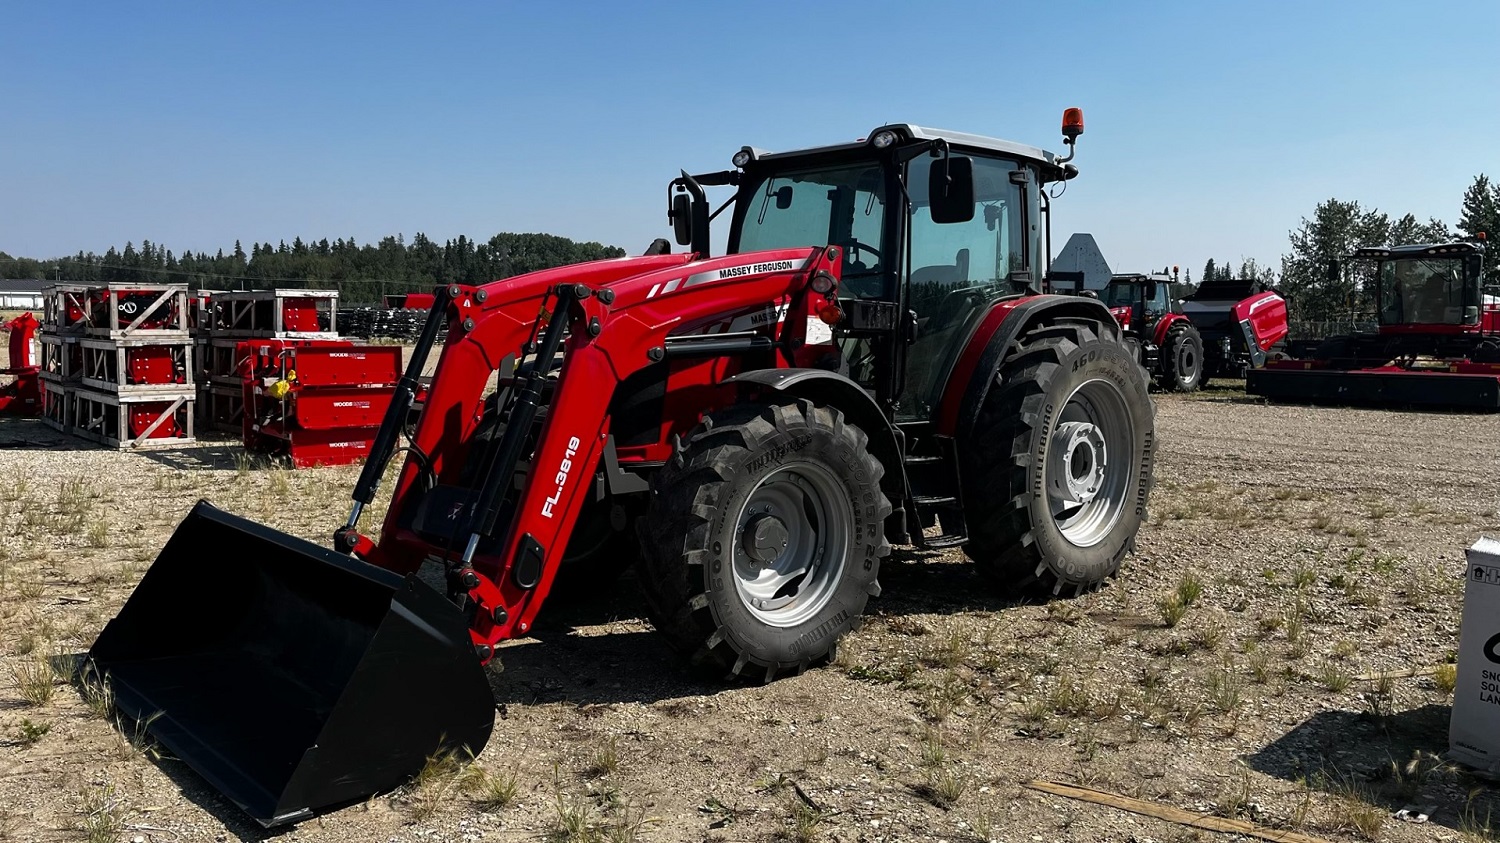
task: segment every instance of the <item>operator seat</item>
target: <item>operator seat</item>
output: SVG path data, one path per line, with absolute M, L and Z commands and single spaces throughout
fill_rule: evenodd
M 913 285 L 933 283 L 953 284 L 968 281 L 969 248 L 962 248 L 955 254 L 955 263 L 951 265 L 947 264 L 934 265 L 917 268 L 912 270 L 910 280 Z

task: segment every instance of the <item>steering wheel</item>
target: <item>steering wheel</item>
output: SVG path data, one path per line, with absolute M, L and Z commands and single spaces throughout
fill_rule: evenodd
M 884 258 L 879 250 L 854 238 L 852 238 L 845 242 L 847 253 L 846 260 L 851 261 L 862 251 L 867 252 L 874 256 L 878 262 Z

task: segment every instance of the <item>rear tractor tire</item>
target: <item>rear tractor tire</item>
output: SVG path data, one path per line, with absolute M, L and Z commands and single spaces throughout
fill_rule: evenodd
M 1145 370 L 1121 344 L 1097 336 L 1098 325 L 1082 321 L 1061 321 L 1025 333 L 985 398 L 972 435 L 959 443 L 966 471 L 963 476 L 969 537 L 965 550 L 980 572 L 1002 587 L 1074 595 L 1097 586 L 1116 574 L 1125 555 L 1133 550 L 1153 482 L 1154 411 Z
M 890 550 L 883 527 L 892 507 L 879 486 L 884 467 L 868 451 L 866 434 L 833 408 L 787 397 L 776 403 L 734 406 L 712 414 L 686 438 L 678 454 L 654 476 L 651 503 L 641 525 L 642 557 L 640 580 L 653 625 L 702 673 L 723 678 L 744 677 L 767 681 L 830 659 L 841 636 L 857 626 L 869 598 L 879 594 L 879 564 Z
M 1189 324 L 1180 324 L 1169 329 L 1162 350 L 1158 383 L 1165 391 L 1192 392 L 1197 390 L 1203 385 L 1205 360 L 1202 338 L 1197 328 Z

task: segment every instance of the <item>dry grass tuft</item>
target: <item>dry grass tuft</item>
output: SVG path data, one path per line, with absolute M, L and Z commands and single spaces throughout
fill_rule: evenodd
M 116 843 L 125 830 L 123 804 L 116 794 L 114 786 L 105 784 L 89 787 L 81 793 L 81 808 L 84 818 L 80 824 L 80 828 L 87 843 Z
M 43 706 L 52 700 L 55 690 L 55 673 L 48 659 L 35 655 L 31 655 L 13 664 L 11 670 L 18 687 L 18 692 L 22 700 L 31 706 Z

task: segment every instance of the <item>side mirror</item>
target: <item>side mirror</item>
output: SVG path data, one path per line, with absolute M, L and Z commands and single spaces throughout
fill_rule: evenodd
M 934 223 L 941 224 L 960 223 L 972 220 L 974 216 L 974 179 L 972 158 L 949 155 L 931 162 L 929 172 L 929 199 L 931 216 Z
M 691 245 L 692 229 L 691 199 L 687 193 L 677 193 L 672 198 L 670 214 L 672 221 L 676 243 L 682 246 Z
M 774 193 L 776 209 L 781 210 L 785 210 L 791 207 L 793 196 L 793 189 L 791 185 L 786 185 L 777 189 Z
M 1330 259 L 1327 265 L 1326 276 L 1326 280 L 1333 282 L 1339 281 L 1341 277 L 1341 266 L 1339 260 L 1335 259 Z

